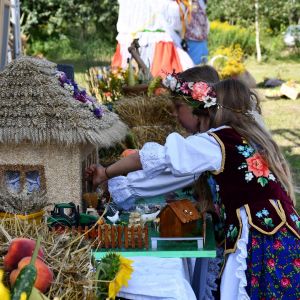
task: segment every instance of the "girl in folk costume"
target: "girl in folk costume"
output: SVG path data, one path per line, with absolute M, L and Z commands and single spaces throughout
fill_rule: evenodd
M 221 299 L 300 299 L 300 274 L 299 270 L 300 256 L 300 219 L 295 209 L 293 189 L 289 169 L 278 147 L 268 132 L 257 123 L 252 113 L 255 97 L 245 85 L 233 79 L 228 79 L 212 85 L 202 82 L 184 82 L 174 73 L 166 76 L 165 84 L 173 93 L 181 95 L 188 105 L 192 106 L 197 114 L 201 133 L 185 138 L 176 133 L 172 133 L 167 137 L 166 144 L 146 143 L 140 151 L 120 160 L 107 168 L 92 166 L 85 174 L 92 176 L 95 185 L 104 182 L 109 178 L 141 169 L 149 179 L 168 171 L 178 178 L 193 175 L 197 177 L 206 172 L 212 175 L 217 185 L 218 196 L 214 204 L 223 224 L 226 261 L 222 273 L 220 291 Z
M 165 72 L 171 72 L 175 69 L 177 73 L 193 66 L 193 63 L 188 54 L 182 50 L 180 45 L 181 39 L 177 32 L 181 31 L 180 11 L 178 3 L 172 0 L 118 0 L 119 4 L 119 14 L 117 26 L 118 33 L 117 38 L 118 44 L 112 60 L 112 67 L 120 67 L 125 68 L 127 65 L 127 60 L 130 56 L 128 49 L 134 39 L 138 39 L 140 47 L 139 51 L 142 59 L 149 68 L 153 76 L 161 75 L 164 77 Z

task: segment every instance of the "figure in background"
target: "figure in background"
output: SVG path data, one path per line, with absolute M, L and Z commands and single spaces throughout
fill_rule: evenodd
M 207 62 L 208 52 L 208 47 L 207 42 L 209 30 L 209 23 L 208 18 L 206 12 L 206 0 L 191 0 L 191 16 L 190 20 L 186 20 L 186 31 L 184 37 L 187 44 L 187 51 L 193 61 L 195 65 L 202 64 Z
M 127 61 L 130 56 L 128 49 L 133 40 L 137 38 L 140 46 L 139 50 L 142 59 L 151 71 L 152 76 L 161 76 L 165 77 L 165 72 L 171 72 L 174 70 L 180 72 L 193 66 L 193 63 L 189 56 L 181 47 L 181 39 L 177 32 L 181 32 L 181 26 L 179 6 L 176 1 L 168 0 L 119 0 L 119 14 L 117 26 L 118 33 L 117 38 L 118 44 L 112 60 L 112 67 L 118 67 L 127 68 Z

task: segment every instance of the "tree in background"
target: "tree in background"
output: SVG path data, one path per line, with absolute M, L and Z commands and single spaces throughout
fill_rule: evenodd
M 77 47 L 85 41 L 100 39 L 104 42 L 113 43 L 117 32 L 116 27 L 118 12 L 118 0 L 30 0 L 23 0 L 21 4 L 22 33 L 29 37 L 29 43 L 34 43 L 37 41 L 48 41 L 52 39 L 69 38 L 72 43 L 73 48 Z

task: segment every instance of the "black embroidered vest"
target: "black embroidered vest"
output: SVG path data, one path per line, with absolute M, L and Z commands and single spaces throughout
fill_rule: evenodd
M 299 238 L 300 236 L 300 219 L 290 198 L 276 178 L 269 169 L 264 159 L 234 130 L 230 128 L 220 130 L 210 133 L 218 142 L 222 150 L 222 163 L 221 170 L 212 173 L 217 185 L 217 189 L 219 194 L 221 215 L 223 215 L 225 239 L 225 254 L 235 252 L 237 241 L 240 237 L 242 226 L 240 215 L 240 208 L 244 207 L 248 217 L 248 221 L 251 226 L 264 234 L 272 235 L 285 225 Z

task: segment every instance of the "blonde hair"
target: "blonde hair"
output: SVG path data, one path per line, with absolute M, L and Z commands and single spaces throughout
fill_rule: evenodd
M 223 125 L 227 125 L 233 128 L 250 143 L 253 148 L 266 160 L 270 168 L 289 195 L 295 205 L 295 198 L 291 173 L 288 165 L 278 146 L 273 139 L 271 135 L 264 126 L 258 123 L 255 119 L 252 113 L 254 104 L 257 112 L 261 111 L 258 97 L 253 93 L 240 81 L 231 79 L 227 79 L 213 85 L 214 88 L 217 95 L 217 102 L 219 107 L 216 106 L 209 108 L 210 126 L 212 128 L 216 128 Z

